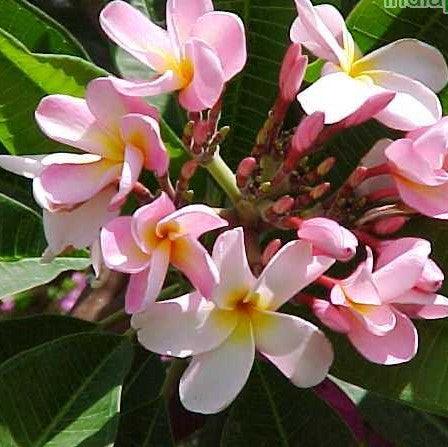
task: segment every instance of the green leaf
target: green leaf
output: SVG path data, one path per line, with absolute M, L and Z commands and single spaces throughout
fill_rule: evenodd
M 9 33 L 22 42 L 30 51 L 40 53 L 67 54 L 84 58 L 89 59 L 87 54 L 80 44 L 66 29 L 53 19 L 42 11 L 25 0 L 0 0 L 0 28 Z
M 132 345 L 126 337 L 96 333 L 79 333 L 57 339 L 23 352 L 8 360 L 0 366 L 0 390 L 2 397 L 0 404 L 0 444 L 15 447 L 41 447 L 46 446 L 71 447 L 77 446 L 92 447 L 112 445 L 115 438 L 118 419 L 121 384 L 130 366 L 132 359 Z
M 63 336 L 93 330 L 97 327 L 95 324 L 82 320 L 65 316 L 55 315 L 40 315 L 40 316 L 20 318 L 16 319 L 6 320 L 0 322 L 0 365 L 14 356 L 24 351 L 56 339 Z
M 165 366 L 157 355 L 148 352 L 136 347 L 137 352 L 131 374 L 127 377 L 124 385 L 122 397 L 122 414 L 116 443 L 115 447 L 156 447 L 161 446 L 165 447 L 174 446 L 174 442 L 171 433 L 169 418 L 164 397 L 160 394 L 166 375 Z
M 105 74 L 103 70 L 84 60 L 72 56 L 50 55 L 36 55 L 29 52 L 20 42 L 4 31 L 0 29 L 0 65 L 2 69 L 0 73 L 0 105 L 0 141 L 8 151 L 14 154 L 48 153 L 60 150 L 60 146 L 46 138 L 38 128 L 34 118 L 34 112 L 40 100 L 48 94 L 67 94 L 75 96 L 83 96 L 87 83 L 92 79 Z
M 349 429 L 336 413 L 332 410 L 310 390 L 299 389 L 293 385 L 278 371 L 270 364 L 256 362 L 250 378 L 241 394 L 231 408 L 228 419 L 224 427 L 221 447 L 235 447 L 251 445 L 263 447 L 268 446 L 334 447 L 340 446 L 347 447 L 356 445 Z
M 438 48 L 448 60 L 448 26 L 442 6 L 438 8 L 429 8 L 386 7 L 384 0 L 361 0 L 354 9 L 347 19 L 348 26 L 356 42 L 363 53 L 367 52 L 401 38 L 411 37 L 421 40 Z M 448 113 L 448 86 L 440 94 L 444 112 Z
M 57 258 L 50 263 L 42 263 L 41 258 L 28 258 L 13 262 L 0 262 L 0 298 L 28 290 L 51 281 L 64 271 L 73 270 L 84 270 L 90 265 L 91 261 L 87 258 Z

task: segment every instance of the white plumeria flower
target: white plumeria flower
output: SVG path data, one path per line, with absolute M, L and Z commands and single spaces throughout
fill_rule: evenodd
M 330 124 L 340 121 L 350 115 L 370 98 L 382 92 L 388 91 L 395 92 L 396 96 L 387 107 L 376 116 L 377 120 L 392 128 L 402 130 L 410 130 L 434 124 L 441 118 L 442 112 L 441 104 L 435 93 L 443 89 L 448 81 L 448 66 L 439 50 L 416 39 L 402 39 L 378 49 L 364 56 L 360 53 L 341 15 L 335 7 L 326 4 L 315 6 L 308 0 L 295 0 L 299 15 L 291 29 L 291 40 L 300 43 L 316 56 L 326 61 L 320 79 L 298 95 L 298 100 L 307 114 L 311 114 L 317 111 L 324 112 L 326 124 Z
M 149 350 L 159 354 L 180 357 L 194 356 L 180 382 L 180 397 L 183 404 L 190 411 L 207 414 L 219 412 L 227 407 L 236 397 L 247 381 L 254 361 L 256 349 L 276 366 L 298 387 L 311 387 L 321 382 L 326 376 L 333 359 L 333 353 L 331 345 L 323 333 L 314 325 L 298 317 L 275 312 L 287 301 L 318 277 L 334 263 L 333 259 L 321 256 L 313 256 L 311 243 L 296 240 L 284 246 L 271 260 L 259 278 L 254 278 L 246 257 L 242 227 L 225 232 L 219 236 L 213 249 L 213 259 L 220 273 L 220 282 L 215 288 L 211 300 L 207 300 L 197 292 L 167 301 L 155 303 L 147 310 L 132 317 L 132 326 L 137 329 L 139 342 Z

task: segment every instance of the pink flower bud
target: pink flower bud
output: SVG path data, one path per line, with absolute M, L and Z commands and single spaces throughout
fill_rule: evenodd
M 263 252 L 261 260 L 263 265 L 266 266 L 274 255 L 279 251 L 282 245 L 282 243 L 280 239 L 275 239 L 271 241 L 270 241 Z
M 252 157 L 247 157 L 241 161 L 238 167 L 236 175 L 238 187 L 242 188 L 246 185 L 249 178 L 251 176 L 257 165 L 256 159 Z
M 280 215 L 286 213 L 292 209 L 294 205 L 294 201 L 295 202 L 293 198 L 289 196 L 283 196 L 275 202 L 272 208 L 275 213 Z
M 298 232 L 298 237 L 311 242 L 316 251 L 320 253 L 331 257 L 341 261 L 348 261 L 355 255 L 358 244 L 357 239 L 353 233 L 343 227 L 333 220 L 324 218 L 314 218 L 303 222 Z
M 290 103 L 294 101 L 301 87 L 306 70 L 308 60 L 307 56 L 302 56 L 301 45 L 299 44 L 291 44 L 286 53 L 281 67 L 279 83 L 280 85 L 280 91 L 282 98 L 285 102 Z
M 405 217 L 397 216 L 399 217 L 390 217 L 382 219 L 377 222 L 373 225 L 373 230 L 376 234 L 381 235 L 389 235 L 395 233 L 401 229 L 405 225 L 409 219 Z

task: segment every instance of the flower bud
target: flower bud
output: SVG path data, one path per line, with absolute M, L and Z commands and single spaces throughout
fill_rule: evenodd
M 306 70 L 308 61 L 307 56 L 302 56 L 301 44 L 291 44 L 286 53 L 281 67 L 279 83 L 280 87 L 280 93 L 283 100 L 288 103 L 292 103 L 295 99 L 301 87 Z
M 405 225 L 409 219 L 405 217 L 399 216 L 394 217 L 390 217 L 382 219 L 377 222 L 373 225 L 373 231 L 377 234 L 382 236 L 391 234 L 395 233 L 401 229 Z
M 282 245 L 282 243 L 280 239 L 275 239 L 271 241 L 270 241 L 263 252 L 261 260 L 263 265 L 266 266 L 274 255 L 279 251 Z
M 292 209 L 294 205 L 294 199 L 290 196 L 286 195 L 277 200 L 272 207 L 274 212 L 279 215 L 285 214 L 286 213 Z
M 238 167 L 236 175 L 237 183 L 238 187 L 241 188 L 245 187 L 249 178 L 257 167 L 257 162 L 255 158 L 251 157 L 247 157 L 241 161 Z

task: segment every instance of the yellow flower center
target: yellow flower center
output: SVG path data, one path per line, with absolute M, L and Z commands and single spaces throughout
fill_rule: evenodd
M 180 226 L 177 222 L 171 221 L 166 223 L 158 225 L 156 231 L 156 236 L 160 239 L 167 239 L 172 240 L 176 239 L 179 235 L 181 230 Z
M 175 72 L 181 81 L 180 89 L 184 89 L 192 82 L 194 75 L 194 68 L 193 64 L 191 60 L 187 58 L 182 58 L 179 60 L 169 55 L 166 59 L 167 65 L 166 69 Z

